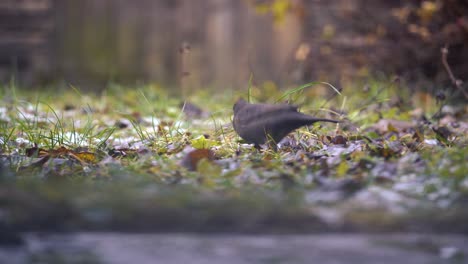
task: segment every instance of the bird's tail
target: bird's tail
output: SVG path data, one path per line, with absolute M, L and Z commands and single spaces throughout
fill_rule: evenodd
M 342 121 L 329 119 L 323 118 L 316 118 L 310 117 L 309 119 L 310 123 L 321 122 L 328 122 L 335 123 L 339 123 Z

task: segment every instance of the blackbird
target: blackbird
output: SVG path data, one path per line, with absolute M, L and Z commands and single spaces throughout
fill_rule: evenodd
M 317 118 L 298 112 L 297 106 L 285 104 L 251 104 L 240 98 L 233 106 L 234 115 L 233 122 L 233 126 L 238 135 L 247 142 L 255 144 L 255 148 L 259 148 L 261 144 L 268 143 L 277 143 L 292 131 L 302 126 L 309 125 L 319 121 L 337 123 L 340 121 L 328 119 Z

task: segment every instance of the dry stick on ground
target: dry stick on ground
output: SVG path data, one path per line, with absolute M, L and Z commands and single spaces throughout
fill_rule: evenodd
M 462 84 L 463 84 L 462 80 L 456 78 L 453 73 L 448 63 L 447 59 L 448 49 L 447 45 L 446 45 L 441 49 L 442 57 L 442 62 L 454 86 L 462 92 L 466 99 L 468 99 L 468 93 L 463 89 Z

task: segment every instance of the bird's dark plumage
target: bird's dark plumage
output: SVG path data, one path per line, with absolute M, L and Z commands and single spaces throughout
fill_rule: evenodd
M 328 119 L 317 118 L 298 112 L 297 107 L 292 105 L 284 104 L 251 104 L 240 98 L 234 105 L 233 108 L 234 113 L 233 124 L 234 129 L 240 137 L 249 143 L 253 143 L 257 147 L 272 140 L 274 144 L 277 143 L 292 131 L 302 126 L 309 125 L 318 121 L 338 123 L 339 121 Z

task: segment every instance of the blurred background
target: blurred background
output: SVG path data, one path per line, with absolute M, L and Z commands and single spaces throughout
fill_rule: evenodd
M 449 84 L 450 80 L 441 61 L 441 47 L 449 47 L 448 61 L 455 75 L 463 80 L 468 72 L 468 2 L 464 0 L 442 0 L 430 1 L 408 0 L 379 0 L 373 1 L 357 0 L 165 0 L 1 0 L 0 5 L 0 83 L 7 83 L 14 79 L 24 87 L 34 87 L 70 83 L 82 89 L 103 89 L 108 82 L 127 84 L 143 82 L 155 82 L 172 89 L 196 89 L 204 87 L 245 89 L 251 73 L 256 82 L 271 81 L 280 87 L 314 81 L 326 81 L 339 85 L 355 80 L 375 76 L 399 76 L 422 86 L 436 83 Z

